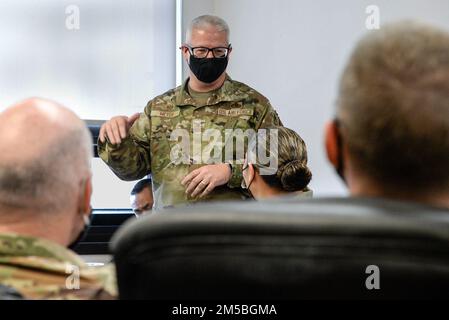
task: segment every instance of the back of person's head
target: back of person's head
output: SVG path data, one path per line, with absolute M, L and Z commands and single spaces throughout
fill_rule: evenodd
M 301 137 L 294 131 L 288 128 L 282 127 L 271 127 L 266 129 L 266 134 L 261 135 L 257 135 L 250 141 L 247 156 L 247 162 L 253 165 L 254 169 L 264 182 L 271 188 L 285 192 L 305 191 L 313 175 L 307 165 L 308 157 L 305 143 Z M 276 161 L 268 163 L 268 159 Z M 270 169 L 267 165 L 271 165 Z
M 336 129 L 338 133 L 336 138 L 327 139 L 328 156 L 335 166 L 339 167 L 342 158 L 350 162 L 354 184 L 360 180 L 369 180 L 372 186 L 380 187 L 385 194 L 401 193 L 411 195 L 449 192 L 449 33 L 435 28 L 410 21 L 384 26 L 381 30 L 372 32 L 358 43 L 342 75 L 339 92 Z M 349 159 L 343 158 L 343 150 L 334 153 L 332 145 L 343 144 Z M 345 162 L 346 178 L 349 165 Z
M 22 224 L 28 221 L 46 220 L 49 224 L 53 220 L 61 221 L 60 215 L 74 213 L 66 218 L 74 220 L 77 213 L 86 215 L 90 212 L 91 172 L 90 163 L 92 155 L 92 142 L 90 134 L 84 123 L 70 110 L 54 102 L 42 99 L 34 98 L 26 100 L 11 107 L 0 113 L 0 151 L 2 155 L 0 159 L 0 221 L 13 224 L 20 215 Z M 79 230 L 66 230 L 74 232 L 72 239 Z

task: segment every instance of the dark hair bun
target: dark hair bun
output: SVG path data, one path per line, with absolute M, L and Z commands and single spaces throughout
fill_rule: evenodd
M 287 163 L 283 166 L 278 169 L 278 176 L 281 183 L 282 188 L 286 191 L 292 192 L 296 191 L 300 191 L 306 188 L 311 180 L 312 176 L 311 172 L 305 163 L 298 160 L 294 160 Z

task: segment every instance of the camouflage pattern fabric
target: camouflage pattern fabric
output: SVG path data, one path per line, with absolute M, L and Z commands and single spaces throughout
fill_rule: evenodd
M 143 113 L 130 129 L 128 137 L 118 145 L 113 145 L 108 142 L 102 143 L 98 140 L 98 151 L 100 156 L 116 175 L 123 180 L 137 180 L 151 173 L 153 182 L 154 208 L 159 209 L 164 207 L 197 202 L 199 198 L 190 198 L 185 193 L 185 188 L 181 184 L 182 179 L 193 170 L 207 164 L 213 157 L 205 160 L 204 152 L 211 139 L 203 139 L 200 154 L 192 148 L 195 133 L 200 131 L 204 134 L 209 129 L 216 129 L 221 132 L 222 138 L 218 145 L 223 148 L 228 143 L 232 143 L 232 139 L 226 140 L 225 130 L 230 129 L 256 129 L 282 125 L 279 117 L 266 98 L 255 90 L 244 84 L 233 80 L 227 77 L 222 87 L 217 90 L 210 92 L 210 98 L 197 101 L 189 94 L 188 85 L 188 78 L 183 85 L 155 98 L 148 103 Z M 241 188 L 242 174 L 242 165 L 233 161 L 231 178 L 227 185 L 218 187 L 201 201 L 231 200 L 244 199 L 246 195 Z M 181 163 L 173 161 L 171 154 L 180 144 L 179 139 L 170 138 L 176 129 L 183 129 L 190 133 L 189 137 L 190 153 L 185 157 L 190 158 Z M 230 162 L 223 158 L 223 162 Z
M 313 190 L 307 188 L 302 191 L 291 192 L 287 197 L 289 197 L 299 199 L 306 199 L 313 198 Z
M 113 265 L 97 268 L 91 268 L 86 265 L 81 258 L 71 251 L 57 244 L 44 239 L 36 238 L 9 233 L 0 235 L 0 284 L 14 288 L 26 299 L 114 299 L 117 295 L 115 276 L 115 269 Z

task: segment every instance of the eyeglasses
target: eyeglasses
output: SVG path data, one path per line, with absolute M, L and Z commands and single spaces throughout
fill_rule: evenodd
M 226 58 L 232 48 L 230 44 L 228 47 L 217 47 L 213 48 L 201 47 L 195 47 L 185 46 L 189 51 L 195 58 L 206 58 L 211 50 L 214 57 L 215 58 Z

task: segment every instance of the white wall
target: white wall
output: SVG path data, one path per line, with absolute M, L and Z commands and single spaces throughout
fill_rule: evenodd
M 0 111 L 12 104 L 30 96 L 39 96 L 53 99 L 64 104 L 85 119 L 108 119 L 115 115 L 141 112 L 150 99 L 175 86 L 175 0 L 143 0 L 121 1 L 98 0 L 0 0 Z M 122 182 L 98 159 L 93 160 L 93 199 L 92 204 L 94 208 L 122 208 L 129 207 L 129 194 L 135 182 Z M 67 21 L 73 24 L 73 11 L 65 12 L 69 5 L 75 5 L 79 10 L 79 29 L 67 28 Z
M 383 0 L 370 1 L 364 0 L 347 0 L 343 1 L 321 0 L 211 0 L 207 1 L 184 0 L 184 18 L 186 22 L 199 15 L 208 13 L 219 15 L 227 21 L 231 29 L 231 42 L 234 49 L 228 71 L 232 78 L 247 83 L 268 97 L 278 112 L 285 125 L 297 131 L 307 143 L 311 168 L 314 175 L 312 185 L 316 195 L 334 195 L 347 193 L 326 160 L 323 145 L 323 129 L 325 122 L 333 116 L 338 78 L 350 51 L 359 37 L 366 32 L 365 21 L 367 17 L 365 10 L 368 5 L 374 4 L 379 7 L 381 25 L 387 22 L 405 18 L 415 18 L 442 26 L 449 30 L 449 0 L 397 0 L 393 1 Z
M 142 110 L 148 100 L 156 95 L 173 87 L 175 82 L 175 0 L 157 0 L 112 1 L 106 0 L 40 0 L 1 0 L 0 5 L 0 37 L 2 44 L 0 51 L 0 110 L 17 101 L 29 96 L 42 96 L 51 98 L 65 104 L 85 119 L 108 119 L 114 115 L 134 113 Z M 65 12 L 69 5 L 75 5 L 79 10 L 79 29 L 68 28 L 66 22 L 71 20 L 71 11 Z

